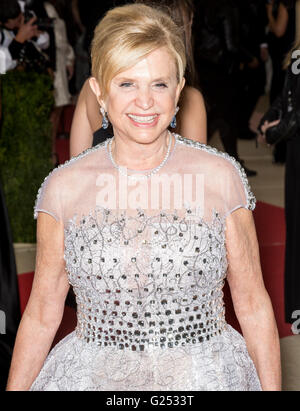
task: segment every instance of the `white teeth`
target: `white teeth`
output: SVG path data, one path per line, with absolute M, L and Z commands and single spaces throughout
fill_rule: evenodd
M 128 117 L 129 117 L 135 121 L 141 123 L 146 123 L 144 124 L 151 123 L 155 120 L 155 119 L 157 116 L 158 115 L 143 117 L 132 115 L 129 114 Z

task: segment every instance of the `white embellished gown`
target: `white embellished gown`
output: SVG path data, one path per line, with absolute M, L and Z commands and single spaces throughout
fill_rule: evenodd
M 170 154 L 163 166 L 147 179 L 144 174 L 149 172 L 128 170 L 128 178 L 115 167 L 109 155 L 109 140 L 85 152 L 54 170 L 45 180 L 39 191 L 35 207 L 35 217 L 41 211 L 64 223 L 66 274 L 77 296 L 77 329 L 53 347 L 31 388 L 32 391 L 58 390 L 65 391 L 199 391 L 240 390 L 249 391 L 262 390 L 257 372 L 247 350 L 244 338 L 226 322 L 222 291 L 227 270 L 225 225 L 227 216 L 239 208 L 254 209 L 255 201 L 243 169 L 235 159 L 206 145 L 173 135 Z

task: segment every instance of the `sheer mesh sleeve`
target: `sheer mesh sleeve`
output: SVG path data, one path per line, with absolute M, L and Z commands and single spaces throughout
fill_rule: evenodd
M 240 208 L 244 208 L 250 210 L 254 210 L 256 205 L 256 199 L 251 189 L 245 172 L 241 165 L 234 158 L 230 158 L 230 160 L 226 168 L 225 173 L 226 178 L 224 186 L 224 195 L 225 213 L 226 217 L 230 214 L 236 210 Z
M 38 192 L 36 201 L 34 209 L 34 218 L 37 219 L 39 212 L 43 212 L 48 214 L 53 217 L 57 221 L 63 220 L 61 201 L 61 196 L 59 172 L 56 168 L 46 179 L 45 179 Z

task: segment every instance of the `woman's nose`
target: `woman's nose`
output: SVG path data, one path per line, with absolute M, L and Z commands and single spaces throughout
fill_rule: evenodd
M 149 109 L 153 106 L 154 102 L 154 101 L 151 90 L 147 87 L 143 88 L 140 88 L 137 93 L 136 101 L 136 105 L 144 110 L 148 110 Z

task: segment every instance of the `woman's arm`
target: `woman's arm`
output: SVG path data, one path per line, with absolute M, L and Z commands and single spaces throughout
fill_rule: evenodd
M 72 123 L 70 138 L 70 157 L 76 156 L 92 146 L 93 140 L 93 133 L 102 127 L 102 117 L 100 113 L 100 107 L 94 94 L 90 87 L 88 79 L 83 86 L 78 99 Z
M 205 105 L 203 97 L 201 93 L 197 89 L 192 87 L 186 86 L 183 91 L 180 102 L 180 115 L 179 128 L 178 133 L 182 136 L 202 143 L 207 145 L 207 118 Z
M 271 106 L 261 119 L 257 129 L 260 133 L 264 133 L 263 127 L 266 123 L 270 123 L 275 121 L 280 120 L 284 113 L 284 105 L 283 101 L 285 97 L 285 92 L 284 89 L 280 96 L 278 96 Z
M 64 243 L 63 224 L 55 221 L 54 218 L 44 213 L 39 213 L 37 227 L 37 251 L 36 268 L 34 280 L 30 298 L 20 324 L 16 340 L 7 387 L 7 391 L 25 391 L 29 389 L 40 371 L 51 347 L 54 338 L 63 316 L 64 308 L 64 304 L 69 287 L 64 260 Z
M 269 27 L 270 31 L 274 33 L 276 37 L 281 37 L 285 34 L 287 27 L 289 18 L 288 11 L 284 4 L 280 3 L 278 10 L 278 14 L 276 19 L 274 18 L 272 10 L 273 10 L 273 4 L 268 4 L 267 7 L 267 11 L 269 22 Z
M 226 230 L 227 257 L 229 266 L 228 271 L 228 279 L 235 311 L 241 327 L 247 346 L 250 355 L 256 367 L 263 390 L 272 391 L 276 391 L 281 390 L 281 380 L 280 349 L 278 333 L 271 302 L 264 285 L 261 269 L 258 243 L 252 214 L 249 210 L 239 209 L 228 216 Z

